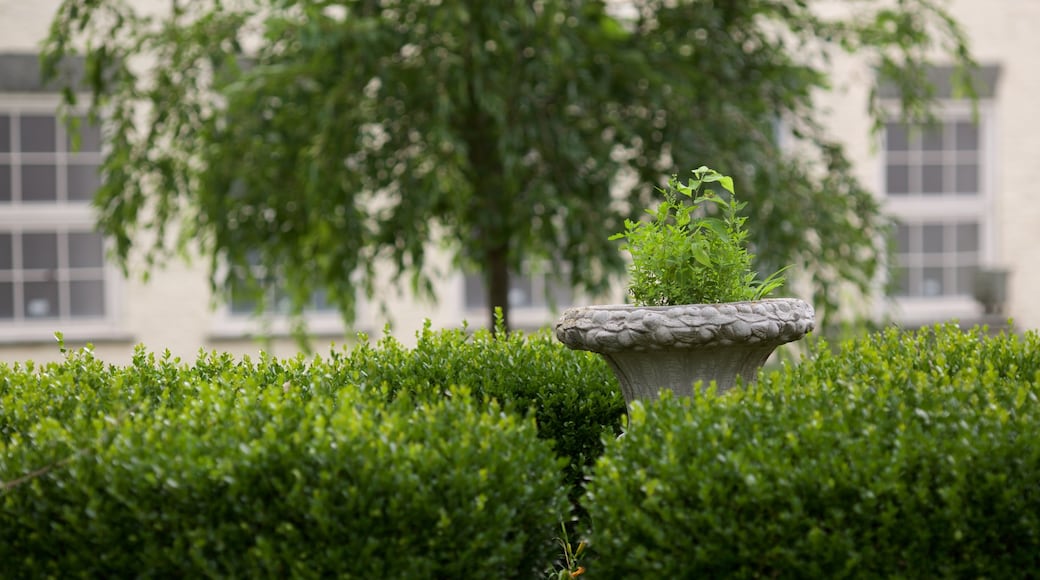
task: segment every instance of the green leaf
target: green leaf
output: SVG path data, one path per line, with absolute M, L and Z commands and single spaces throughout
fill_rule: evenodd
M 701 243 L 691 242 L 690 247 L 694 257 L 698 262 L 706 267 L 711 268 L 714 266 L 709 255 Z
M 709 229 L 722 241 L 729 244 L 732 240 L 730 236 L 729 224 L 717 218 L 704 218 L 698 221 L 698 224 Z

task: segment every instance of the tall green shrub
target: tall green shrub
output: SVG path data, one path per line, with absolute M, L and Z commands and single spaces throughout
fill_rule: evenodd
M 890 331 L 847 344 L 833 354 L 825 344 L 799 366 L 765 376 L 760 381 L 721 397 L 699 394 L 694 398 L 633 407 L 630 428 L 623 439 L 610 443 L 594 470 L 586 502 L 592 521 L 590 573 L 602 577 L 811 577 L 1014 578 L 1031 576 L 1040 565 L 1040 347 L 1038 335 L 991 337 L 946 326 L 907 334 Z

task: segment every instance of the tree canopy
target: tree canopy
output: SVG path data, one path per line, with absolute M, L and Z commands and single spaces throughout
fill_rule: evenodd
M 971 60 L 964 35 L 947 10 L 933 0 L 847 1 L 833 17 L 835 3 L 800 0 L 534 0 L 195 0 L 150 6 L 119 0 L 64 0 L 55 16 L 43 55 L 44 70 L 53 72 L 67 55 L 84 55 L 89 108 L 106 128 L 105 180 L 96 198 L 100 227 L 112 240 L 122 266 L 138 251 L 151 267 L 190 247 L 208 257 L 213 289 L 222 293 L 231 280 L 245 278 L 254 290 L 264 283 L 252 274 L 257 264 L 284 280 L 297 315 L 318 289 L 351 320 L 360 294 L 374 294 L 377 262 L 383 261 L 420 293 L 432 289 L 425 267 L 429 248 L 446 244 L 461 265 L 484 273 L 492 306 L 508 307 L 509 275 L 527 261 L 543 262 L 573 287 L 598 292 L 625 267 L 616 243 L 607 239 L 655 199 L 654 189 L 670 176 L 707 163 L 734 177 L 747 205 L 755 254 L 766 270 L 789 264 L 812 280 L 817 308 L 833 307 L 836 285 L 850 283 L 868 292 L 884 260 L 887 223 L 874 196 L 856 178 L 840 143 L 825 132 L 813 96 L 830 87 L 834 54 L 854 53 L 901 89 L 904 118 L 921 119 L 931 98 L 926 72 L 931 56 L 955 65 L 966 88 Z M 874 91 L 868 109 L 877 128 L 885 121 L 882 103 Z M 789 135 L 794 147 L 780 145 L 778 126 Z M 65 94 L 70 105 L 78 98 L 72 87 Z

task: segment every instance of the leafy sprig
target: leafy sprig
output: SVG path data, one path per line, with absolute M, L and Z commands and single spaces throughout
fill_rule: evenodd
M 635 304 L 645 306 L 653 306 L 757 300 L 765 297 L 785 283 L 784 268 L 761 281 L 752 266 L 754 256 L 746 250 L 748 233 L 745 227 L 746 218 L 738 214 L 747 204 L 736 200 L 733 179 L 703 165 L 692 172 L 693 176 L 683 184 L 675 174 L 670 178 L 667 188 L 660 190 L 666 198 L 655 210 L 646 210 L 653 218 L 639 221 L 626 220 L 624 232 L 611 236 L 611 240 L 624 239 L 621 249 L 632 254 L 629 291 Z

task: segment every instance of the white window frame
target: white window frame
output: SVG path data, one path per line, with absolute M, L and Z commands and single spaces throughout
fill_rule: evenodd
M 995 104 L 990 98 L 978 101 L 979 141 L 978 163 L 980 174 L 978 196 L 938 195 L 889 195 L 887 189 L 887 151 L 884 135 L 880 136 L 876 181 L 884 212 L 896 220 L 912 224 L 948 224 L 969 221 L 977 221 L 979 228 L 978 266 L 982 269 L 994 267 L 999 253 L 995 228 L 995 193 L 999 187 L 997 139 L 996 134 L 997 121 Z M 896 320 L 907 325 L 920 325 L 954 319 L 965 320 L 976 319 L 983 314 L 983 307 L 971 296 L 960 295 L 929 297 L 897 296 L 890 297 L 891 307 L 887 312 Z M 935 111 L 936 120 L 943 122 L 973 120 L 971 102 L 958 100 L 940 100 Z M 890 119 L 899 119 L 894 103 L 889 109 Z
M 122 278 L 118 270 L 107 259 L 102 267 L 104 288 L 104 316 L 80 319 L 58 317 L 35 320 L 0 320 L 0 344 L 16 344 L 54 341 L 54 332 L 60 332 L 70 341 L 88 341 L 131 340 L 127 333 L 120 329 L 120 306 L 122 302 Z M 0 204 L 0 231 L 15 233 L 87 233 L 96 231 L 96 215 L 90 202 L 71 202 L 65 201 L 24 203 L 11 201 Z M 60 104 L 60 95 L 53 93 L 0 93 L 0 114 L 11 115 L 39 114 L 57 116 Z M 10 155 L 13 162 L 19 162 L 20 153 L 13 152 L 0 155 Z M 67 131 L 58 117 L 59 137 Z M 57 178 L 60 189 L 63 177 L 60 171 Z M 63 251 L 59 244 L 59 253 Z

